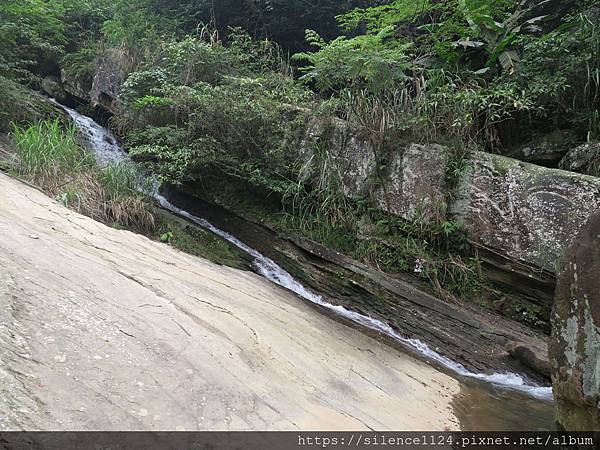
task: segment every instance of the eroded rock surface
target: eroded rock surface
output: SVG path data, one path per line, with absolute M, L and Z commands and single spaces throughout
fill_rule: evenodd
M 304 162 L 304 175 L 307 180 L 316 184 L 320 177 L 324 177 L 334 183 L 338 182 L 343 193 L 349 198 L 360 198 L 369 194 L 376 168 L 376 156 L 374 147 L 366 134 L 344 121 L 336 119 L 327 120 L 317 116 L 311 116 L 306 119 L 306 125 L 303 137 L 299 146 L 300 156 Z
M 42 194 L 0 173 L 0 430 L 101 430 L 398 429 L 428 429 L 457 428 L 450 402 L 459 389 L 456 381 L 426 364 L 327 317 L 292 294 L 251 273 L 218 266 L 125 231 L 114 230 L 68 210 Z
M 600 206 L 600 179 L 575 173 L 541 167 L 498 155 L 476 153 L 459 187 L 458 198 L 453 207 L 453 212 L 464 221 L 470 233 L 470 237 L 477 242 L 498 250 L 511 258 L 524 261 L 550 271 L 554 272 L 564 253 L 581 227 Z
M 446 197 L 448 193 L 445 181 L 448 161 L 448 148 L 435 144 L 422 145 L 412 144 L 394 153 L 387 169 L 387 175 L 376 193 L 377 200 L 382 209 L 408 220 L 438 220 L 446 215 Z
M 66 100 L 67 94 L 61 81 L 59 78 L 52 76 L 48 76 L 43 79 L 41 84 L 43 91 L 51 97 L 55 98 L 57 101 L 62 102 Z
M 510 152 L 510 156 L 523 161 L 549 167 L 556 167 L 561 160 L 573 145 L 576 140 L 576 136 L 570 131 L 557 130 L 542 135 L 523 145 L 517 147 Z
M 569 151 L 561 161 L 559 166 L 563 169 L 597 176 L 600 172 L 600 142 L 590 142 L 581 145 Z
M 575 431 L 600 430 L 600 213 L 597 213 L 589 222 L 577 237 L 574 243 L 567 253 L 565 266 L 558 280 L 552 323 L 553 328 L 550 349 L 550 358 L 552 362 L 552 376 L 557 420 L 565 429 Z
M 119 95 L 123 84 L 132 68 L 132 63 L 126 52 L 120 49 L 108 49 L 96 59 L 96 72 L 92 83 L 90 95 L 92 106 L 100 106 L 111 112 L 116 112 L 119 106 Z
M 63 69 L 61 72 L 61 80 L 64 90 L 69 94 L 75 97 L 86 101 L 90 101 L 90 94 L 92 85 L 92 81 L 91 77 L 87 79 L 77 77 L 71 74 L 67 71 Z

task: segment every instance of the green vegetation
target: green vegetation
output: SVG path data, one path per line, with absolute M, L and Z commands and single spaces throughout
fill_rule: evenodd
M 436 222 L 426 221 L 409 222 L 370 206 L 368 201 L 348 202 L 343 212 L 347 215 L 341 220 L 336 220 L 321 209 L 295 211 L 289 208 L 283 209 L 258 188 L 249 189 L 246 183 L 230 178 L 227 183 L 221 183 L 208 177 L 204 186 L 198 190 L 198 195 L 221 205 L 252 221 L 265 224 L 287 237 L 299 233 L 332 249 L 391 273 L 409 272 L 429 283 L 431 287 L 441 295 L 450 299 L 457 297 L 468 298 L 478 294 L 482 281 L 477 256 L 470 255 L 466 233 L 461 224 L 451 221 Z
M 205 258 L 213 262 L 245 270 L 250 269 L 249 257 L 213 234 L 153 207 L 151 200 L 140 188 L 141 179 L 137 168 L 129 163 L 119 163 L 100 168 L 90 153 L 80 147 L 74 127 L 63 128 L 58 120 L 42 121 L 24 128 L 15 126 L 12 135 L 17 150 L 12 168 L 16 175 L 37 185 L 65 206 L 114 227 L 133 230 L 147 235 L 188 253 Z
M 408 2 L 398 0 L 381 7 L 355 10 L 339 18 L 350 33 L 327 43 L 311 30 L 306 34 L 316 51 L 297 54 L 295 58 L 305 62 L 304 79 L 323 93 L 338 100 L 337 107 L 342 116 L 351 120 L 364 116 L 363 102 L 380 103 L 380 116 L 387 116 L 386 128 L 436 140 L 452 137 L 458 138 L 465 146 L 476 145 L 498 152 L 537 133 L 563 128 L 578 130 L 580 140 L 596 136 L 599 130 L 597 122 L 600 62 L 597 10 L 588 2 L 557 2 L 465 0 L 444 2 Z
M 14 169 L 18 175 L 34 183 L 66 206 L 95 219 L 114 226 L 121 226 L 144 232 L 148 232 L 154 229 L 154 219 L 149 199 L 137 190 L 138 176 L 132 165 L 115 165 L 103 169 L 98 166 L 90 153 L 81 148 L 76 138 L 74 128 L 63 129 L 57 119 L 51 122 L 43 121 L 25 128 L 15 126 L 13 136 L 17 151 Z
M 13 124 L 25 125 L 30 122 L 34 122 L 45 119 L 60 118 L 62 117 L 57 109 L 43 100 L 41 96 L 35 93 L 16 82 L 0 75 L 0 133 L 8 133 L 11 129 Z
M 182 251 L 192 255 L 201 257 L 218 264 L 243 270 L 251 270 L 251 258 L 245 253 L 210 232 L 181 219 L 175 217 L 163 211 L 158 210 L 155 212 L 156 226 L 152 235 L 158 237 L 160 241 Z
M 42 181 L 56 197 L 79 208 L 94 208 L 81 192 L 94 191 L 92 197 L 112 206 L 90 214 L 112 223 L 128 222 L 129 211 L 136 211 L 133 226 L 145 228 L 147 205 L 135 190 L 136 177 L 126 168 L 80 170 L 66 149 L 71 131 L 61 138 L 36 122 L 48 116 L 32 112 L 35 98 L 15 82 L 37 86 L 43 76 L 64 72 L 83 86 L 90 86 L 98 56 L 115 47 L 127 62 L 127 76 L 110 122 L 134 158 L 168 183 L 199 189 L 204 195 L 220 193 L 228 207 L 249 211 L 286 233 L 299 232 L 387 271 L 406 271 L 423 277 L 443 295 L 474 296 L 481 281 L 478 261 L 461 226 L 443 212 L 432 218 L 407 221 L 380 212 L 372 195 L 389 169 L 387 162 L 409 142 L 444 143 L 453 148 L 445 176 L 449 200 L 465 167 L 466 156 L 474 149 L 511 155 L 515 145 L 558 130 L 568 132 L 575 144 L 600 138 L 600 9 L 593 1 L 473 0 L 331 0 L 311 1 L 289 0 L 252 1 L 166 0 L 6 0 L 0 7 L 0 133 L 13 122 L 21 128 L 22 173 Z M 340 118 L 360 132 L 375 153 L 377 177 L 369 181 L 374 191 L 351 199 L 344 195 L 342 157 L 331 152 L 336 138 L 334 126 L 306 148 L 301 138 L 309 118 L 317 116 L 332 124 Z M 172 245 L 187 242 L 184 231 L 158 225 L 157 237 Z M 35 132 L 56 143 L 60 157 L 36 151 Z M 40 157 L 45 158 L 31 167 L 27 161 Z M 75 180 L 61 186 L 76 173 Z

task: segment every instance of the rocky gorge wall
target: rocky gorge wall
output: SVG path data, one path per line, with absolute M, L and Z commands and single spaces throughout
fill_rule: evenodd
M 508 316 L 533 314 L 548 331 L 557 275 L 560 275 L 555 312 L 552 316 L 553 336 L 551 355 L 554 387 L 557 400 L 557 418 L 566 429 L 577 429 L 579 423 L 589 427 L 600 427 L 597 414 L 598 384 L 598 334 L 595 313 L 598 291 L 593 285 L 596 255 L 589 252 L 598 246 L 597 222 L 588 221 L 600 209 L 600 180 L 597 176 L 600 158 L 600 144 L 592 143 L 543 153 L 528 145 L 515 154 L 519 159 L 479 152 L 457 155 L 453 149 L 437 144 L 395 143 L 387 154 L 381 155 L 368 133 L 337 119 L 325 119 L 307 114 L 303 136 L 297 147 L 299 156 L 304 162 L 304 181 L 309 183 L 319 177 L 323 155 L 336 167 L 342 192 L 350 199 L 371 198 L 382 210 L 409 221 L 451 219 L 464 224 L 471 242 L 477 248 L 485 276 L 496 286 L 494 307 Z M 97 61 L 98 71 L 89 87 L 63 74 L 61 86 L 67 93 L 113 112 L 117 109 L 120 88 L 127 75 L 127 61 L 116 51 L 111 51 Z M 586 244 L 568 252 L 566 264 L 565 255 L 571 245 L 577 246 L 580 240 Z M 585 287 L 580 284 L 583 276 L 586 281 Z M 587 221 L 593 228 L 585 228 Z M 54 89 L 55 83 L 46 83 Z
M 506 313 L 532 314 L 547 323 L 553 299 L 556 273 L 565 252 L 582 226 L 600 206 L 600 178 L 564 170 L 549 168 L 498 155 L 476 152 L 458 157 L 450 148 L 436 144 L 398 144 L 389 156 L 383 171 L 378 168 L 378 156 L 374 145 L 365 136 L 361 137 L 345 123 L 311 117 L 307 119 L 305 136 L 300 148 L 309 174 L 317 170 L 318 164 L 311 149 L 327 140 L 328 156 L 336 161 L 344 175 L 342 179 L 346 195 L 352 198 L 370 195 L 381 209 L 410 221 L 450 219 L 463 223 L 472 243 L 478 248 L 484 272 L 488 279 L 501 288 L 499 310 Z
M 527 321 L 547 331 L 554 290 L 556 272 L 565 251 L 582 225 L 600 205 L 600 178 L 564 170 L 549 168 L 507 157 L 480 152 L 457 156 L 454 150 L 439 144 L 394 143 L 385 155 L 378 154 L 377 146 L 366 132 L 340 119 L 327 119 L 306 114 L 303 136 L 298 145 L 298 155 L 304 162 L 304 179 L 309 183 L 322 175 L 323 166 L 334 167 L 335 173 L 324 175 L 339 177 L 338 183 L 345 196 L 351 199 L 371 198 L 382 210 L 410 221 L 438 221 L 448 219 L 463 223 L 470 240 L 478 249 L 484 274 L 498 289 L 492 292 L 494 308 L 515 319 L 527 315 Z M 62 86 L 56 87 L 56 79 L 47 84 L 54 91 L 62 90 L 110 112 L 116 112 L 119 107 L 119 93 L 130 69 L 128 58 L 117 50 L 110 50 L 97 59 L 96 74 L 88 85 L 62 71 Z M 588 147 L 595 151 L 595 145 L 563 151 L 564 168 L 589 157 Z

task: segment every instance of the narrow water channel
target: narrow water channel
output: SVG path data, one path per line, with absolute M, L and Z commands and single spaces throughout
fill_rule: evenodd
M 463 366 L 432 350 L 425 344 L 415 339 L 410 339 L 400 335 L 387 324 L 343 307 L 329 303 L 316 293 L 308 290 L 275 262 L 245 244 L 230 234 L 217 228 L 207 221 L 175 206 L 155 189 L 154 198 L 161 207 L 206 229 L 247 253 L 253 258 L 257 272 L 271 281 L 297 294 L 306 300 L 325 308 L 338 316 L 383 334 L 399 342 L 418 354 L 427 361 L 432 363 L 453 375 L 461 384 L 461 393 L 454 401 L 454 408 L 464 430 L 554 430 L 552 395 L 551 387 L 539 386 L 529 383 L 519 375 L 510 373 L 496 374 L 483 374 L 470 372 Z M 103 165 L 130 161 L 128 155 L 120 146 L 117 140 L 110 132 L 92 119 L 64 106 L 60 105 L 71 117 L 94 153 L 98 162 Z

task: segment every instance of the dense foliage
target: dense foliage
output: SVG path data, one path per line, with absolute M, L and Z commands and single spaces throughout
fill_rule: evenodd
M 590 2 L 454 0 L 445 2 L 428 1 L 412 2 L 398 0 L 381 7 L 354 10 L 339 19 L 348 31 L 365 30 L 326 42 L 316 32 L 308 31 L 306 36 L 316 49 L 312 52 L 297 54 L 296 58 L 306 62 L 304 78 L 322 92 L 340 98 L 380 99 L 393 118 L 389 125 L 437 138 L 456 136 L 466 143 L 472 141 L 493 150 L 512 144 L 511 137 L 522 140 L 542 131 L 560 128 L 575 128 L 581 139 L 600 135 L 597 119 L 600 64 L 598 24 L 598 10 Z M 350 118 L 359 111 L 354 104 L 346 101 L 341 107 L 343 114 Z

